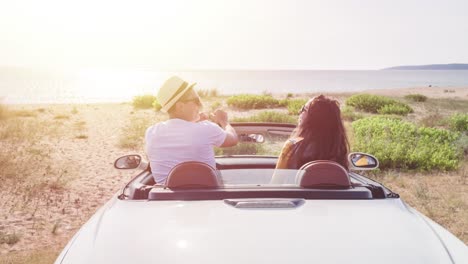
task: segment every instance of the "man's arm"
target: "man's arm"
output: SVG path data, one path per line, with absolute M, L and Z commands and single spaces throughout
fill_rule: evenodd
M 224 125 L 220 124 L 222 128 L 226 131 L 227 134 L 225 139 L 223 143 L 220 147 L 228 147 L 235 146 L 238 142 L 238 137 L 236 132 L 234 128 L 228 123 L 227 124 L 223 126 Z
M 220 147 L 228 147 L 235 146 L 238 142 L 238 137 L 236 132 L 234 128 L 229 124 L 228 117 L 226 112 L 218 109 L 212 115 L 211 113 L 212 120 L 220 125 L 222 129 L 226 131 L 226 137 L 224 141 Z

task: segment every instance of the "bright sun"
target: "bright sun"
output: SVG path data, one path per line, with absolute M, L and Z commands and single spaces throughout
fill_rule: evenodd
M 155 94 L 157 84 L 161 83 L 166 77 L 166 73 L 157 72 L 148 70 L 128 69 L 88 68 L 90 69 L 84 69 L 79 72 L 75 87 L 75 94 L 88 99 L 101 98 L 128 100 L 134 96 L 140 94 Z

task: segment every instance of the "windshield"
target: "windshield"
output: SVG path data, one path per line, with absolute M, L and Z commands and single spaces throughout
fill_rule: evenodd
M 266 168 L 260 169 L 230 169 L 220 170 L 218 174 L 223 184 L 214 188 L 212 186 L 201 187 L 199 185 L 192 183 L 171 188 L 166 188 L 163 186 L 154 186 L 149 189 L 147 196 L 149 200 L 209 200 L 254 199 L 282 199 L 286 198 L 293 199 L 370 199 L 375 198 L 372 191 L 363 185 L 353 185 L 359 182 L 357 179 L 349 179 L 346 173 L 343 178 L 346 182 L 336 181 L 336 174 L 332 175 L 325 171 L 320 171 L 319 174 L 307 174 L 311 171 L 286 169 L 278 170 Z
M 252 185 L 256 186 L 275 185 L 295 185 L 297 176 L 299 176 L 302 171 L 290 169 L 233 169 L 229 170 L 221 170 L 220 174 L 223 184 L 227 187 L 231 186 L 232 187 L 240 185 Z
M 220 176 L 225 188 L 235 187 L 233 188 L 242 187 L 246 187 L 247 185 L 259 187 L 269 186 L 288 187 L 298 186 L 298 179 L 303 176 L 305 172 L 304 170 L 286 169 L 230 169 L 226 170 L 220 170 Z M 351 183 L 353 184 L 360 183 L 357 179 L 350 177 Z
M 254 131 L 242 130 L 242 127 L 236 127 L 236 130 L 239 130 L 238 134 L 240 142 L 235 147 L 221 148 L 215 148 L 215 155 L 218 156 L 241 155 L 257 155 L 278 156 L 280 153 L 285 141 L 289 138 L 294 128 L 294 125 L 288 126 L 289 127 L 271 128 L 267 127 L 259 131 Z M 234 126 L 236 123 L 233 123 Z

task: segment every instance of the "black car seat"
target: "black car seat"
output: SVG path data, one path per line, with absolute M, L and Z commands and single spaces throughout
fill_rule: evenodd
M 177 189 L 178 188 L 183 189 L 206 188 L 217 188 L 223 185 L 222 184 L 217 170 L 205 163 L 199 162 L 191 161 L 189 162 L 184 162 L 177 165 L 169 172 L 166 182 L 166 187 L 173 189 Z
M 335 188 L 346 189 L 351 188 L 350 178 L 346 169 L 341 165 L 336 162 L 332 161 L 324 160 L 318 160 L 316 161 L 312 161 L 305 164 L 299 169 L 297 176 L 296 181 L 298 185 L 304 188 Z

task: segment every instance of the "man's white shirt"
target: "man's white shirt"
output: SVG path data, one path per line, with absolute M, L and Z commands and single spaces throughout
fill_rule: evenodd
M 195 123 L 175 118 L 162 122 L 158 123 L 148 128 L 145 135 L 146 151 L 150 164 L 155 183 L 164 184 L 168 174 L 173 167 L 180 163 L 190 161 L 196 161 L 205 163 L 216 169 L 213 146 L 222 146 L 228 133 L 213 122 L 205 121 Z

